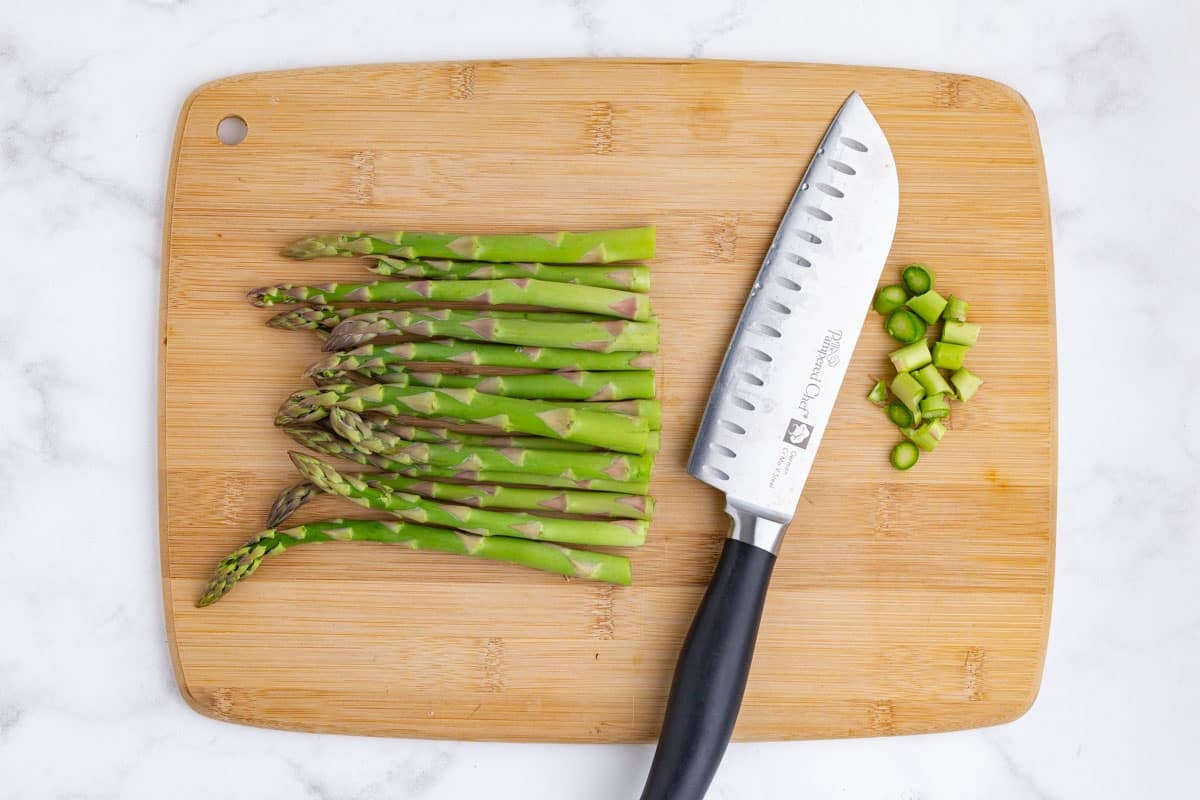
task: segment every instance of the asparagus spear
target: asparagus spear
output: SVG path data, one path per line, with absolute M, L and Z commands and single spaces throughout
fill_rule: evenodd
M 303 446 L 327 456 L 338 457 L 387 472 L 413 477 L 463 480 L 475 483 L 490 483 L 565 488 L 645 495 L 648 491 L 648 480 L 624 481 L 593 479 L 572 479 L 526 472 L 492 471 L 462 471 L 420 463 L 406 464 L 383 456 L 365 453 L 329 431 L 316 426 L 295 425 L 282 428 L 286 433 Z
M 588 451 L 595 449 L 589 446 L 561 440 L 535 436 L 490 435 L 464 433 L 446 428 L 428 427 L 402 424 L 385 415 L 362 415 L 362 419 L 374 430 L 392 433 L 400 438 L 415 442 L 444 443 L 456 442 L 469 445 L 504 448 L 515 447 L 545 450 Z M 658 453 L 661 444 L 660 433 L 656 431 L 648 433 L 646 454 Z
M 562 266 L 528 262 L 516 263 L 489 263 L 442 260 L 405 260 L 376 255 L 376 264 L 367 267 L 371 271 L 382 276 L 435 279 L 459 279 L 488 280 L 526 277 L 546 281 L 593 286 L 645 293 L 649 291 L 649 268 L 639 265 L 624 265 L 611 267 L 591 266 Z
M 495 262 L 518 262 L 525 261 L 570 264 L 603 263 L 649 259 L 654 256 L 655 232 L 653 226 L 579 233 L 563 232 L 543 234 L 499 235 L 471 235 L 409 232 L 367 233 L 356 232 L 311 237 L 294 242 L 283 250 L 283 255 L 300 259 L 328 256 L 387 255 L 402 258 L 435 258 Z
M 653 498 L 635 494 L 471 484 L 444 483 L 392 474 L 384 474 L 376 476 L 366 475 L 359 476 L 371 486 L 409 493 L 479 508 L 500 508 L 551 511 L 582 515 L 649 520 L 653 510 Z
M 366 375 L 382 374 L 408 362 L 453 363 L 477 366 L 496 366 L 573 371 L 593 370 L 602 371 L 630 371 L 650 368 L 655 361 L 652 353 L 628 352 L 605 353 L 549 347 L 523 347 L 514 345 L 469 343 L 446 339 L 410 342 L 388 346 L 368 344 L 348 352 L 333 354 L 309 368 L 306 376 L 333 377 L 348 371 L 356 371 Z
M 276 418 L 277 425 L 317 421 L 326 417 L 329 409 L 335 406 L 354 411 L 378 410 L 393 415 L 414 414 L 427 417 L 445 417 L 482 422 L 506 432 L 538 435 L 578 442 L 621 452 L 638 454 L 644 452 L 649 426 L 647 418 L 628 415 L 607 410 L 590 410 L 573 406 L 485 394 L 472 389 L 443 389 L 375 384 L 356 389 L 346 384 L 296 392 L 281 407 Z M 640 401 L 620 401 L 624 403 L 636 403 Z
M 317 486 L 306 480 L 283 489 L 277 496 L 268 514 L 266 524 L 267 528 L 275 528 L 292 515 L 302 505 L 321 493 Z
M 342 474 L 329 464 L 298 452 L 290 452 L 290 457 L 303 476 L 325 492 L 342 496 L 364 507 L 387 512 L 408 521 L 450 527 L 483 536 L 497 535 L 570 544 L 584 544 L 598 546 L 641 546 L 644 542 L 648 524 L 642 520 L 624 519 L 605 521 L 544 517 L 522 512 L 502 512 L 432 501 L 418 495 L 375 488 L 355 476 Z
M 529 399 L 597 401 L 636 399 L 652 399 L 654 395 L 654 373 L 649 371 L 604 373 L 600 372 L 567 372 L 544 374 L 476 376 L 399 369 L 380 372 L 371 376 L 373 382 L 405 386 L 421 386 L 475 389 L 482 393 Z
M 483 537 L 461 532 L 396 521 L 353 520 L 335 519 L 282 530 L 270 529 L 260 533 L 221 561 L 197 603 L 199 607 L 211 605 L 225 595 L 239 582 L 255 572 L 265 557 L 278 554 L 295 545 L 334 541 L 369 541 L 404 545 L 413 550 L 435 551 L 481 557 L 530 567 L 568 576 L 626 585 L 631 584 L 631 572 L 628 559 L 621 556 L 579 550 L 549 543 L 499 536 Z
M 334 431 L 362 451 L 386 456 L 401 462 L 429 463 L 458 470 L 482 470 L 525 471 L 573 479 L 592 478 L 626 481 L 648 478 L 653 464 L 653 456 L 633 456 L 603 452 L 581 452 L 482 447 L 453 443 L 441 444 L 403 440 L 393 434 L 375 430 L 356 413 L 337 407 L 331 409 L 330 418 Z
M 569 348 L 607 353 L 615 351 L 657 351 L 658 327 L 656 318 L 638 322 L 621 320 L 566 322 L 534 313 L 525 314 L 522 318 L 487 316 L 470 311 L 443 311 L 436 315 L 397 310 L 365 313 L 345 319 L 333 331 L 323 348 L 327 351 L 342 350 L 359 346 L 381 335 L 399 335 L 408 334 L 433 338 L 447 338 L 539 347 Z

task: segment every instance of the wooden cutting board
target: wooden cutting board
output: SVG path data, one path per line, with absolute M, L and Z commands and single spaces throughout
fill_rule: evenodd
M 237 76 L 200 87 L 187 101 L 180 117 L 166 202 L 160 378 L 160 515 L 166 619 L 179 686 L 194 709 L 220 719 L 270 727 L 398 736 L 530 741 L 628 742 L 656 736 L 677 651 L 728 528 L 718 493 L 685 476 L 684 465 L 702 408 L 746 292 L 790 196 L 829 120 L 850 89 L 860 90 L 891 140 L 901 181 L 901 216 L 884 280 L 915 259 L 934 266 L 942 289 L 966 296 L 984 332 L 969 365 L 988 382 L 974 401 L 955 410 L 946 440 L 907 474 L 888 466 L 896 433 L 864 396 L 891 346 L 876 315 L 866 315 L 865 331 L 776 571 L 736 738 L 754 740 L 928 732 L 1001 723 L 1023 714 L 1039 689 L 1051 600 L 1056 488 L 1056 367 L 1050 227 L 1044 170 L 1034 118 L 1020 95 L 1000 84 L 966 76 L 885 69 L 733 62 L 549 60 L 352 67 Z M 586 229 L 658 225 L 653 301 L 663 323 L 659 386 L 666 423 L 652 490 L 660 502 L 647 546 L 632 554 L 636 585 L 627 589 L 560 578 L 505 565 L 368 544 L 314 545 L 277 557 L 213 608 L 192 607 L 215 562 L 259 530 L 274 493 L 295 479 L 272 413 L 319 351 L 315 337 L 264 328 L 267 312 L 246 305 L 247 289 L 276 281 L 363 277 L 348 261 L 290 262 L 277 255 L 282 243 L 314 231 L 393 228 L 478 231 Z M 217 141 L 217 123 L 231 114 L 245 119 L 249 135 L 235 147 Z M 305 511 L 304 520 L 354 512 L 355 507 L 326 497 Z

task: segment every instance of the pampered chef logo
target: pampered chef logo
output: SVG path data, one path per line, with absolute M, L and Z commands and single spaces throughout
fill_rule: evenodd
M 806 449 L 814 430 L 813 426 L 807 423 L 792 419 L 789 423 L 788 427 L 783 437 L 785 442 L 801 449 Z

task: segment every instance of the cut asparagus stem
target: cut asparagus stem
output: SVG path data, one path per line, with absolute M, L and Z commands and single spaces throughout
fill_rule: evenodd
M 887 415 L 890 421 L 901 428 L 907 428 L 912 426 L 920 418 L 914 416 L 913 412 L 908 409 L 903 403 L 897 401 L 889 404 L 886 410 Z
M 931 363 L 932 359 L 927 343 L 923 338 L 916 342 L 905 346 L 889 353 L 889 358 L 897 372 L 909 372 Z
M 935 342 L 932 352 L 934 365 L 939 369 L 956 370 L 962 368 L 967 352 L 969 348 L 963 345 L 941 342 Z
M 367 268 L 371 271 L 383 276 L 427 279 L 476 280 L 490 280 L 514 278 L 534 278 L 539 280 L 647 293 L 650 287 L 649 269 L 643 265 L 595 266 L 564 266 L 525 262 L 521 263 L 489 263 L 440 260 L 406 260 L 376 255 L 377 262 Z
M 927 451 L 931 451 L 935 449 L 938 443 L 944 437 L 945 429 L 941 421 L 936 419 L 925 423 L 916 429 L 905 429 L 901 432 L 921 449 Z
M 983 384 L 984 381 L 964 367 L 959 369 L 951 375 L 950 381 L 954 387 L 956 395 L 960 401 L 965 402 L 969 401 Z
M 939 319 L 947 303 L 945 299 L 933 289 L 911 298 L 906 302 L 906 306 L 918 315 L 927 323 L 932 324 Z
M 634 456 L 604 452 L 582 452 L 480 447 L 457 443 L 438 444 L 403 440 L 393 434 L 375 430 L 356 413 L 336 407 L 331 410 L 330 420 L 334 431 L 362 451 L 383 455 L 400 462 L 428 463 L 458 470 L 482 470 L 525 471 L 574 479 L 596 478 L 623 481 L 648 479 L 653 465 L 653 456 Z
M 976 344 L 981 327 L 979 324 L 947 320 L 944 324 L 940 338 L 942 342 L 970 347 Z
M 470 235 L 395 231 L 386 233 L 347 233 L 309 237 L 295 242 L 284 249 L 283 255 L 300 259 L 330 256 L 385 255 L 401 258 L 429 258 L 497 262 L 519 262 L 526 261 L 562 264 L 584 264 L 644 260 L 654 257 L 655 233 L 653 226 L 579 233 L 562 232 L 543 234 L 497 235 Z
M 309 481 L 305 480 L 283 490 L 276 498 L 269 512 L 266 525 L 267 528 L 275 528 L 292 515 L 300 506 L 321 493 L 319 489 Z
M 921 416 L 923 420 L 942 419 L 950 415 L 950 404 L 947 398 L 947 394 L 940 393 L 927 396 L 920 402 Z
M 372 375 L 373 382 L 401 385 L 475 389 L 483 393 L 527 399 L 595 401 L 637 399 L 653 399 L 655 390 L 652 371 L 607 372 L 565 372 L 545 374 L 480 376 L 404 370 L 400 369 Z
M 888 399 L 888 386 L 886 381 L 880 380 L 875 383 L 868 395 L 868 399 L 873 403 L 881 406 L 887 403 Z
M 947 305 L 943 313 L 943 318 L 947 320 L 951 320 L 959 322 L 966 322 L 969 303 L 951 294 L 947 301 Z
M 935 277 L 933 271 L 927 266 L 920 264 L 912 264 L 905 267 L 902 272 L 902 280 L 906 289 L 913 295 L 921 295 L 932 290 Z
M 952 388 L 933 364 L 927 364 L 914 372 L 913 374 L 925 391 L 927 397 L 934 395 L 953 392 Z
M 414 335 L 435 338 L 447 338 L 539 347 L 569 348 L 606 353 L 617 351 L 656 351 L 658 346 L 658 325 L 655 319 L 639 322 L 621 320 L 570 322 L 548 319 L 536 313 L 527 314 L 522 318 L 502 318 L 482 316 L 466 311 L 443 311 L 436 317 L 429 314 L 418 315 L 408 311 L 387 311 L 362 314 L 343 320 L 333 331 L 324 349 L 328 351 L 357 347 L 381 335 Z
M 900 372 L 893 380 L 890 387 L 892 392 L 913 415 L 915 420 L 920 418 L 919 404 L 925 393 L 923 388 L 917 380 L 910 374 L 906 372 Z
M 573 406 L 484 394 L 471 389 L 439 389 L 374 384 L 358 388 L 342 385 L 294 393 L 282 406 L 275 421 L 279 425 L 318 421 L 328 415 L 328 409 L 335 406 L 358 412 L 374 410 L 393 415 L 413 414 L 426 417 L 445 417 L 482 422 L 506 432 L 538 435 L 578 442 L 621 452 L 638 454 L 644 452 L 649 425 L 647 418 L 631 416 L 607 410 L 587 410 Z M 633 403 L 654 401 L 622 401 Z
M 369 283 L 298 285 L 285 284 L 254 289 L 247 295 L 256 307 L 298 303 L 327 304 L 341 302 L 394 303 L 465 302 L 487 305 L 525 304 L 641 321 L 650 318 L 650 300 L 646 294 L 589 286 L 575 286 L 527 278 L 513 278 L 500 280 L 422 281 L 380 281 Z
M 910 441 L 902 441 L 892 449 L 890 459 L 893 466 L 899 470 L 907 470 L 916 464 L 919 458 L 919 449 Z
M 338 541 L 368 541 L 403 545 L 412 550 L 434 551 L 480 557 L 516 564 L 567 576 L 625 585 L 631 584 L 631 572 L 628 559 L 621 556 L 579 550 L 549 543 L 499 536 L 483 537 L 461 532 L 397 521 L 353 520 L 336 519 L 280 530 L 270 529 L 259 534 L 221 561 L 197 603 L 201 607 L 211 605 L 256 571 L 265 557 L 278 554 L 299 544 Z
M 874 310 L 886 318 L 897 310 L 903 307 L 909 296 L 904 286 L 898 285 L 889 285 L 880 289 L 873 303 Z
M 325 462 L 298 452 L 291 452 L 290 457 L 303 476 L 325 492 L 342 496 L 364 507 L 388 512 L 407 521 L 450 527 L 483 536 L 497 535 L 570 544 L 583 544 L 597 546 L 639 546 L 644 543 L 648 524 L 643 520 L 626 519 L 603 521 L 546 517 L 520 512 L 502 512 L 432 501 L 419 495 L 374 488 L 359 478 L 341 473 Z
M 537 511 L 550 511 L 582 515 L 649 520 L 653 510 L 653 498 L 641 495 L 560 489 L 443 483 L 391 474 L 376 476 L 365 475 L 359 476 L 372 486 L 480 508 L 501 508 Z
M 898 309 L 890 315 L 886 323 L 886 329 L 889 335 L 898 341 L 908 344 L 914 343 L 920 340 L 925 336 L 927 329 L 926 323 L 918 316 L 907 309 Z
M 654 365 L 654 354 L 633 351 L 605 353 L 560 348 L 524 347 L 514 345 L 470 343 L 446 339 L 411 342 L 387 346 L 369 344 L 346 353 L 336 353 L 311 367 L 305 375 L 317 377 L 335 377 L 348 371 L 355 371 L 368 375 L 378 374 L 412 362 L 449 363 L 477 366 L 496 366 L 545 369 L 563 371 L 628 371 L 648 369 Z
M 413 477 L 463 480 L 475 483 L 490 483 L 564 488 L 632 494 L 648 494 L 647 480 L 627 481 L 589 479 L 577 480 L 525 472 L 485 471 L 462 471 L 425 464 L 406 464 L 381 456 L 361 452 L 352 445 L 329 431 L 316 426 L 288 426 L 282 430 L 300 444 L 323 455 L 341 458 L 383 471 Z

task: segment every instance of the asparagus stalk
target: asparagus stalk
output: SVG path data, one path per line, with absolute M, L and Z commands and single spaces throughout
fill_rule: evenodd
M 930 289 L 923 294 L 919 294 L 911 298 L 906 302 L 906 306 L 923 319 L 927 324 L 934 324 L 940 317 L 947 304 L 947 300 L 934 290 Z
M 879 380 L 874 385 L 867 396 L 872 403 L 878 406 L 883 406 L 887 404 L 889 394 L 888 383 L 884 380 Z
M 388 346 L 368 344 L 348 352 L 333 354 L 309 368 L 306 375 L 314 377 L 335 377 L 351 370 L 367 375 L 384 374 L 410 362 L 451 363 L 475 366 L 497 366 L 523 368 L 536 368 L 564 371 L 630 371 L 650 368 L 655 361 L 652 353 L 628 352 L 604 353 L 560 348 L 526 347 L 502 344 L 468 343 L 447 339 L 411 342 Z
M 947 300 L 947 304 L 942 317 L 947 321 L 966 322 L 969 303 L 951 294 Z
M 467 445 L 500 448 L 517 447 L 544 450 L 589 451 L 595 448 L 574 442 L 535 436 L 492 435 L 464 433 L 446 428 L 428 427 L 402 424 L 385 415 L 361 415 L 362 419 L 375 431 L 389 432 L 400 438 L 415 442 L 422 442 L 442 444 L 455 442 Z M 646 453 L 651 454 L 659 452 L 662 437 L 658 431 L 648 432 Z
M 275 528 L 292 515 L 301 506 L 320 493 L 316 486 L 306 480 L 286 488 L 278 494 L 267 516 L 266 528 Z
M 960 401 L 965 402 L 969 401 L 983 384 L 983 380 L 964 367 L 962 367 L 952 374 L 950 381 L 953 385 L 957 396 Z
M 626 519 L 600 521 L 539 516 L 522 512 L 503 512 L 433 501 L 418 495 L 375 488 L 355 476 L 342 474 L 329 464 L 298 452 L 291 452 L 290 457 L 303 476 L 325 492 L 342 496 L 364 507 L 388 512 L 407 521 L 450 527 L 483 536 L 497 535 L 570 544 L 583 544 L 597 546 L 641 546 L 644 542 L 648 525 L 644 520 Z
M 903 308 L 895 311 L 888 317 L 885 327 L 889 335 L 896 340 L 906 344 L 911 344 L 920 340 L 925 336 L 927 329 L 926 323 L 912 311 Z M 326 348 L 330 347 L 327 342 Z
M 437 316 L 398 310 L 361 314 L 343 320 L 333 331 L 323 348 L 328 351 L 349 349 L 364 344 L 381 335 L 399 335 L 408 334 L 433 338 L 446 338 L 538 347 L 568 348 L 606 353 L 617 351 L 657 351 L 659 326 L 654 318 L 639 322 L 620 320 L 565 322 L 534 313 L 526 314 L 522 318 L 487 316 L 469 311 L 442 311 Z
M 404 370 L 391 370 L 370 376 L 374 382 L 405 386 L 421 386 L 475 389 L 481 393 L 528 399 L 559 400 L 600 401 L 635 399 L 653 399 L 655 390 L 653 371 L 607 373 L 593 372 L 479 376 Z
M 903 307 L 909 296 L 904 286 L 898 285 L 889 285 L 880 289 L 873 303 L 873 307 L 876 312 L 886 317 Z
M 913 375 L 921 385 L 927 397 L 940 394 L 951 393 L 952 388 L 934 365 L 930 363 L 914 371 Z
M 896 375 L 891 384 L 891 391 L 913 415 L 915 420 L 920 420 L 919 402 L 925 397 L 925 390 L 921 385 L 910 373 L 901 372 Z
M 380 311 L 395 311 L 394 306 L 366 304 L 349 306 L 315 305 L 282 311 L 267 321 L 268 326 L 289 330 L 308 329 L 334 329 L 342 320 L 361 314 Z M 598 315 L 562 312 L 536 312 L 536 319 L 543 321 L 576 322 L 598 321 L 603 322 L 611 321 L 609 317 Z M 490 318 L 525 319 L 530 312 L 472 309 L 466 319 Z M 419 318 L 442 319 L 445 310 L 412 308 L 404 310 Z
M 560 264 L 584 264 L 642 260 L 654 257 L 655 233 L 653 226 L 579 233 L 563 232 L 543 234 L 501 235 L 470 235 L 395 231 L 386 233 L 346 233 L 311 237 L 294 242 L 283 250 L 283 255 L 299 259 L 333 256 L 384 255 L 408 259 L 429 258 L 495 262 L 542 262 Z
M 902 270 L 901 277 L 907 291 L 913 295 L 922 295 L 929 291 L 933 288 L 935 276 L 933 271 L 928 266 L 914 263 L 907 266 Z
M 371 271 L 382 276 L 429 279 L 472 280 L 490 280 L 514 278 L 534 278 L 538 280 L 599 287 L 645 293 L 649 291 L 650 277 L 648 268 L 640 265 L 625 265 L 609 267 L 595 266 L 565 266 L 526 262 L 518 263 L 489 263 L 442 260 L 405 260 L 376 255 L 376 264 L 367 267 Z
M 471 484 L 444 483 L 392 474 L 374 476 L 359 476 L 372 486 L 480 508 L 499 508 L 562 512 L 581 515 L 649 520 L 653 509 L 653 498 L 635 494 Z
M 935 449 L 938 443 L 943 437 L 946 430 L 940 420 L 934 419 L 915 429 L 903 429 L 902 432 L 907 438 L 921 449 L 927 451 L 931 451 Z
M 897 469 L 903 471 L 909 469 L 917 463 L 920 454 L 918 448 L 910 441 L 902 441 L 895 446 L 891 452 L 890 459 L 892 465 Z
M 889 353 L 889 358 L 897 372 L 905 372 L 912 371 L 931 363 L 932 357 L 926 341 L 920 338 L 917 342 L 905 346 Z
M 920 401 L 921 417 L 925 420 L 941 419 L 950 415 L 950 405 L 946 394 L 942 393 L 938 393 L 927 396 Z
M 933 363 L 938 369 L 957 370 L 962 368 L 969 348 L 964 345 L 938 341 L 934 345 L 932 351 Z
M 499 536 L 483 537 L 461 532 L 396 521 L 355 520 L 335 519 L 282 530 L 270 529 L 260 533 L 221 561 L 197 603 L 199 607 L 211 605 L 230 591 L 237 583 L 253 574 L 259 567 L 265 557 L 275 555 L 299 544 L 338 541 L 368 541 L 403 545 L 413 550 L 433 551 L 481 557 L 520 565 L 564 575 L 624 585 L 631 584 L 631 571 L 628 559 L 621 556 L 579 550 L 549 543 Z
M 593 479 L 572 479 L 526 472 L 457 470 L 424 463 L 405 463 L 382 456 L 363 452 L 329 431 L 316 426 L 288 426 L 282 430 L 302 445 L 324 455 L 341 458 L 386 472 L 412 477 L 462 480 L 474 483 L 490 483 L 563 488 L 646 495 L 649 485 L 647 480 L 624 481 Z

